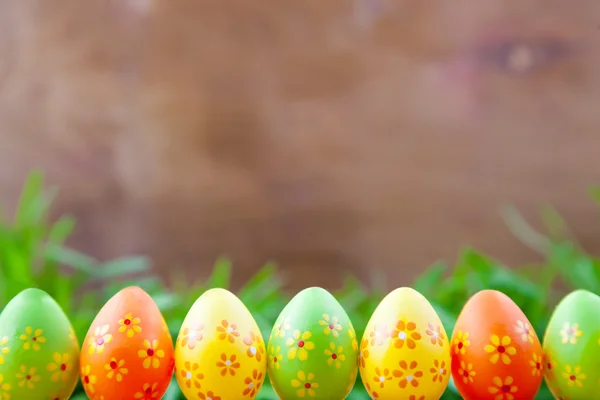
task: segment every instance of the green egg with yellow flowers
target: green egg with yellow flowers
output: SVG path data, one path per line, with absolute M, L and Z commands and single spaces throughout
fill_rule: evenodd
M 43 290 L 32 288 L 23 291 L 13 298 L 2 311 L 0 315 L 0 400 L 18 400 L 22 399 L 33 400 L 68 400 L 75 389 L 79 375 L 79 345 L 69 320 L 56 301 Z

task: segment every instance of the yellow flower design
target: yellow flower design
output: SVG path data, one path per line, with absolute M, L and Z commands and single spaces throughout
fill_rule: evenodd
M 106 345 L 112 341 L 112 335 L 108 333 L 110 327 L 108 324 L 103 326 L 99 326 L 95 328 L 94 335 L 89 340 L 89 354 L 95 354 L 93 353 L 102 354 L 104 351 Z
M 35 351 L 39 351 L 41 348 L 40 344 L 46 343 L 46 338 L 42 336 L 43 332 L 43 329 L 35 329 L 35 330 L 31 327 L 26 327 L 25 333 L 20 335 L 20 340 L 24 341 L 23 345 L 23 349 L 26 350 L 32 349 Z
M 200 389 L 201 387 L 201 380 L 204 379 L 204 374 L 197 372 L 199 368 L 199 364 L 195 363 L 191 364 L 189 361 L 184 363 L 185 368 L 181 369 L 180 373 L 181 377 L 185 379 L 185 385 L 190 389 L 193 383 L 195 388 Z
M 442 382 L 444 378 L 445 375 L 447 374 L 446 363 L 447 362 L 443 361 L 434 360 L 434 366 L 430 368 L 430 372 L 433 376 L 433 382 L 437 381 Z
M 366 359 L 369 358 L 369 342 L 367 338 L 363 338 L 361 342 L 360 350 L 359 355 L 359 362 L 361 367 L 365 369 L 366 363 Z
M 398 378 L 402 378 L 399 383 L 399 387 L 403 389 L 410 385 L 413 387 L 419 387 L 419 381 L 417 380 L 423 377 L 423 371 L 417 370 L 418 364 L 416 361 L 411 361 L 409 365 L 405 360 L 399 361 L 400 370 L 393 370 L 393 376 Z
M 280 368 L 280 360 L 282 359 L 281 350 L 280 346 L 277 346 L 275 349 L 271 348 L 270 357 L 270 361 L 272 366 L 276 368 L 278 371 Z
M 390 337 L 390 333 L 387 328 L 387 325 L 376 324 L 373 330 L 370 334 L 371 341 L 371 345 L 374 346 L 376 345 L 379 346 L 383 345 L 384 341 Z
M 293 334 L 293 338 L 289 338 L 286 342 L 286 346 L 290 347 L 287 353 L 288 359 L 292 360 L 296 358 L 296 355 L 302 361 L 307 360 L 308 356 L 308 351 L 312 350 L 316 347 L 313 342 L 308 340 L 312 337 L 312 333 L 310 331 L 306 331 L 302 333 L 298 330 L 295 330 Z
M 322 317 L 323 319 L 318 322 L 320 326 L 324 326 L 325 327 L 323 331 L 326 335 L 332 334 L 335 338 L 339 337 L 339 332 L 343 331 L 342 330 L 342 326 L 339 322 L 338 317 L 331 317 L 327 314 L 323 314 Z
M 128 368 L 125 368 L 126 361 L 122 359 L 123 360 L 118 360 L 112 356 L 109 363 L 104 367 L 107 372 L 106 377 L 109 379 L 115 378 L 117 382 L 122 382 L 124 375 L 127 375 L 129 371 Z
M 492 364 L 496 364 L 500 358 L 504 364 L 507 365 L 511 364 L 511 360 L 510 356 L 514 356 L 516 353 L 516 348 L 511 345 L 511 338 L 508 336 L 503 336 L 501 340 L 497 335 L 492 335 L 490 341 L 491 339 L 491 344 L 486 345 L 484 349 L 487 353 L 491 353 L 490 361 Z
M 141 318 L 133 317 L 132 313 L 127 313 L 124 318 L 119 320 L 119 326 L 120 324 L 119 331 L 121 333 L 126 333 L 128 338 L 132 338 L 136 334 L 142 333 L 142 329 L 139 325 L 141 322 Z
M 532 343 L 534 342 L 534 332 L 533 330 L 528 323 L 518 320 L 516 326 L 514 327 L 516 332 L 520 337 L 523 342 L 527 342 Z
M 143 391 L 141 392 L 137 392 L 134 394 L 134 398 L 137 399 L 155 399 L 159 398 L 160 394 L 160 393 L 156 391 L 158 384 L 159 383 L 149 384 L 147 383 L 143 385 Z
M 340 368 L 341 362 L 345 361 L 346 357 L 343 353 L 343 346 L 336 346 L 335 342 L 330 342 L 329 349 L 324 349 L 324 354 L 328 356 L 327 362 L 329 366 L 334 365 L 336 368 Z
M 73 328 L 71 327 L 69 327 L 69 338 L 72 342 L 79 343 L 77 337 Z
M 222 400 L 222 398 L 221 397 L 216 395 L 215 393 L 211 391 L 207 391 L 207 393 L 205 394 L 201 392 L 197 393 L 198 397 L 202 400 Z
M 9 354 L 10 350 L 10 349 L 7 345 L 9 340 L 8 337 L 4 337 L 0 339 L 0 365 L 3 365 L 5 361 L 4 356 L 5 355 Z
M 377 392 L 372 390 L 369 383 L 367 382 L 363 382 L 368 394 L 370 394 L 371 398 L 374 399 L 379 399 L 380 396 L 379 395 Z
M 35 383 L 40 381 L 40 376 L 36 374 L 37 368 L 33 367 L 28 369 L 25 365 L 21 365 L 20 369 L 20 373 L 17 373 L 16 376 L 19 381 L 18 386 L 23 387 L 25 386 L 29 389 L 34 389 Z
M 392 375 L 390 375 L 390 372 L 388 368 L 381 369 L 377 366 L 375 369 L 375 376 L 373 377 L 373 381 L 377 384 L 378 384 L 380 388 L 384 388 L 385 384 L 385 382 L 393 379 Z
M 234 377 L 236 373 L 236 369 L 239 369 L 241 365 L 240 363 L 236 361 L 237 357 L 234 353 L 228 357 L 225 353 L 221 353 L 221 361 L 216 362 L 216 366 L 221 369 L 221 376 L 225 376 L 228 374 Z
M 237 330 L 237 325 L 233 324 L 226 320 L 222 320 L 221 325 L 216 328 L 217 330 L 219 339 L 223 340 L 227 340 L 231 343 L 234 343 L 235 339 L 241 335 Z
M 95 392 L 95 388 L 94 386 L 97 382 L 97 377 L 93 375 L 91 375 L 91 365 L 87 365 L 83 367 L 82 366 L 81 371 L 82 381 L 84 385 L 90 393 L 94 394 Z
M 563 328 L 560 333 L 562 338 L 562 343 L 565 344 L 569 343 L 574 345 L 577 344 L 579 338 L 583 337 L 583 332 L 579 330 L 579 324 L 577 323 L 571 324 L 567 322 L 563 325 Z
M 263 379 L 263 373 L 257 371 L 259 370 L 254 369 L 251 376 L 246 377 L 244 380 L 245 387 L 242 393 L 243 396 L 249 396 L 252 398 L 259 392 L 262 385 Z
M 476 371 L 473 370 L 473 364 L 471 363 L 466 364 L 465 361 L 461 361 L 460 364 L 460 368 L 458 369 L 458 373 L 462 378 L 463 382 L 466 384 L 471 383 L 474 381 L 474 377 L 476 376 Z
M 565 365 L 565 372 L 562 373 L 563 377 L 567 379 L 567 382 L 570 387 L 574 387 L 575 386 L 580 387 L 584 386 L 582 381 L 586 379 L 586 375 L 582 373 L 580 365 L 573 368 L 569 365 Z
M 351 329 L 348 329 L 348 334 L 352 341 L 352 347 L 354 351 L 358 351 L 358 342 L 356 336 L 356 334 L 353 328 L 349 328 Z
M 62 399 L 68 400 L 67 396 L 65 395 L 64 390 L 60 390 L 58 391 L 52 392 L 50 395 L 50 399 L 53 400 L 64 400 Z M 92 400 L 100 400 L 98 399 L 104 400 L 104 396 L 99 396 L 101 397 L 94 397 L 94 399 Z M 2 399 L 1 395 L 0 398 L 1 399 Z
M 290 318 L 288 317 L 282 317 L 280 321 L 275 325 L 274 330 L 275 328 L 274 336 L 276 337 L 280 337 L 282 338 L 286 336 L 286 332 L 291 328 L 290 322 Z
M 188 346 L 190 350 L 195 348 L 197 342 L 201 341 L 203 339 L 203 335 L 202 331 L 204 327 L 201 323 L 197 329 L 190 329 L 186 327 L 183 330 L 182 335 L 183 333 L 181 344 L 183 347 Z
M 346 392 L 349 393 L 350 393 L 355 385 L 356 380 L 351 378 L 348 383 L 346 388 Z M 354 377 L 354 375 L 351 376 Z
M 401 348 L 405 345 L 410 349 L 414 349 L 416 346 L 416 342 L 420 340 L 422 336 L 416 331 L 417 325 L 413 322 L 406 322 L 401 320 L 398 321 L 394 330 L 392 331 L 391 336 L 393 338 L 394 344 L 396 348 Z
M 152 366 L 155 369 L 160 367 L 161 358 L 165 358 L 165 354 L 164 350 L 158 348 L 159 344 L 158 340 L 152 340 L 152 343 L 148 340 L 144 340 L 143 344 L 144 344 L 145 349 L 137 351 L 140 358 L 144 358 L 143 366 L 146 370 Z
M 247 347 L 246 352 L 247 356 L 251 358 L 255 357 L 257 361 L 261 362 L 264 352 L 264 344 L 260 336 L 256 335 L 252 332 L 250 332 L 248 337 L 244 338 L 243 342 Z
M 469 335 L 467 332 L 459 331 L 458 331 L 456 337 L 453 342 L 454 346 L 454 353 L 456 354 L 460 354 L 464 355 L 466 353 L 466 349 L 470 344 L 469 338 L 468 340 Z
M 56 382 L 60 379 L 64 382 L 68 379 L 73 366 L 70 360 L 69 354 L 66 353 L 61 355 L 60 353 L 56 352 L 53 355 L 53 361 L 55 362 L 47 364 L 47 369 L 49 372 L 53 372 L 51 379 L 52 382 Z
M 547 379 L 551 381 L 555 379 L 556 377 L 555 373 L 555 369 L 556 365 L 551 354 L 552 353 L 548 353 L 544 355 L 544 364 L 545 362 L 544 374 Z
M 292 379 L 291 383 L 293 387 L 297 388 L 296 395 L 300 398 L 304 398 L 308 394 L 309 397 L 315 397 L 316 393 L 315 389 L 318 389 L 319 385 L 318 383 L 314 381 L 315 375 L 312 373 L 308 373 L 308 375 L 303 371 L 298 371 L 297 375 L 298 379 Z
M 542 372 L 543 368 L 543 360 L 541 356 L 539 356 L 535 353 L 533 353 L 532 361 L 530 359 L 529 363 L 532 368 L 532 376 L 540 376 Z
M 493 382 L 494 386 L 489 387 L 488 390 L 489 393 L 494 395 L 494 400 L 514 400 L 515 398 L 514 394 L 518 391 L 518 387 L 513 384 L 514 380 L 511 376 L 507 376 L 504 380 L 497 376 L 493 378 Z
M 428 323 L 428 330 L 427 328 L 426 333 L 429 337 L 430 335 L 430 340 L 432 344 L 436 345 L 436 344 L 442 347 L 443 347 L 443 342 L 445 338 L 445 334 L 441 331 L 441 327 L 438 325 L 437 327 L 432 324 L 433 323 Z
M 10 400 L 10 396 L 9 392 L 11 389 L 11 385 L 7 383 L 4 382 L 4 375 L 0 373 L 0 399 L 5 400 Z

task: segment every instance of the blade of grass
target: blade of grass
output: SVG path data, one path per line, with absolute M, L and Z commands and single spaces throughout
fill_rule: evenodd
M 27 178 L 20 197 L 15 217 L 15 223 L 17 226 L 26 225 L 31 222 L 31 216 L 39 213 L 34 210 L 35 205 L 39 206 L 44 203 L 38 200 L 43 195 L 44 175 L 39 171 L 33 171 Z
M 207 282 L 208 287 L 213 288 L 220 288 L 227 289 L 230 287 L 231 269 L 231 262 L 225 257 L 219 257 L 214 266 L 213 271 Z
M 523 243 L 535 251 L 541 254 L 545 254 L 550 246 L 550 242 L 548 238 L 537 231 L 528 223 L 526 221 L 520 212 L 514 206 L 508 206 L 503 209 L 502 214 L 506 224 L 511 232 Z
M 555 241 L 559 240 L 563 240 L 567 238 L 572 238 L 572 236 L 568 229 L 567 225 L 565 221 L 555 208 L 551 206 L 544 206 L 540 212 L 540 217 L 546 228 L 549 234 L 551 240 Z
M 273 293 L 278 292 L 281 288 L 282 283 L 277 276 L 277 269 L 275 263 L 267 263 L 244 284 L 238 292 L 238 296 L 244 303 L 251 303 L 263 298 L 270 296 Z
M 429 297 L 434 294 L 436 288 L 443 280 L 444 276 L 448 269 L 448 265 L 441 262 L 437 262 L 431 266 L 414 281 L 413 288 L 426 297 Z
M 19 282 L 21 285 L 30 286 L 35 285 L 30 267 L 30 259 L 29 254 L 19 251 L 19 249 L 14 247 L 5 248 L 5 255 L 4 260 L 7 271 L 7 275 L 12 278 L 15 282 Z
M 596 293 L 600 292 L 600 277 L 597 270 L 600 269 L 600 262 L 580 250 L 577 246 L 570 242 L 557 243 L 553 245 L 549 254 L 548 262 L 558 268 L 560 272 L 562 280 L 566 283 L 573 289 L 585 289 Z
M 364 301 L 368 299 L 368 295 L 366 290 L 359 280 L 355 277 L 349 276 L 344 279 L 344 284 L 342 288 L 334 293 L 334 296 L 347 311 L 349 312 L 360 306 Z
M 600 205 L 600 186 L 594 186 L 589 189 L 589 193 L 593 200 L 599 205 Z
M 44 250 L 44 257 L 48 260 L 58 263 L 58 264 L 68 266 L 77 271 L 84 272 L 90 276 L 94 274 L 94 270 L 99 261 L 78 251 L 65 247 L 51 243 L 49 243 Z
M 58 221 L 53 224 L 48 234 L 48 241 L 49 241 L 55 244 L 63 244 L 66 240 L 73 232 L 75 228 L 76 223 L 75 219 L 69 216 L 62 216 Z
M 99 266 L 95 269 L 93 275 L 95 279 L 107 280 L 106 281 L 129 276 L 139 273 L 148 272 L 150 265 L 150 261 L 148 257 L 136 256 L 134 257 L 125 257 L 116 259 Z

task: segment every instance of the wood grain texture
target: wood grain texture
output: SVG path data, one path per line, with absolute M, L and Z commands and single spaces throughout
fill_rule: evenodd
M 74 213 L 81 222 L 74 244 L 103 258 L 135 252 L 148 252 L 161 270 L 180 265 L 196 277 L 205 276 L 215 258 L 224 252 L 234 258 L 239 283 L 267 259 L 277 260 L 289 274 L 294 288 L 312 285 L 335 286 L 345 270 L 365 276 L 369 269 L 383 269 L 393 278 L 393 286 L 409 283 L 416 273 L 441 256 L 452 261 L 461 245 L 470 243 L 511 264 L 535 257 L 512 237 L 499 216 L 499 207 L 511 202 L 531 214 L 543 203 L 553 203 L 568 219 L 586 246 L 599 248 L 593 204 L 585 197 L 586 186 L 600 181 L 600 115 L 597 111 L 600 98 L 600 2 L 583 0 L 573 2 L 528 0 L 509 4 L 498 0 L 423 1 L 343 0 L 293 2 L 225 0 L 124 1 L 0 0 L 0 199 L 13 205 L 24 177 L 31 167 L 41 167 L 63 188 L 58 210 Z

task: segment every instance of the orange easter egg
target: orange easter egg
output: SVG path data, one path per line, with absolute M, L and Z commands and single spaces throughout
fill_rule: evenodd
M 487 399 L 500 400 L 533 400 L 541 386 L 543 374 L 543 351 L 539 340 L 529 321 L 519 307 L 506 294 L 493 290 L 483 290 L 471 297 L 460 313 L 452 335 L 452 374 L 456 387 L 465 400 Z
M 165 322 L 157 306 L 149 295 L 139 287 L 129 287 L 120 291 L 107 302 L 95 318 L 87 334 L 82 348 L 80 362 L 83 387 L 90 399 L 161 399 L 171 382 L 174 365 L 174 354 L 172 340 Z

